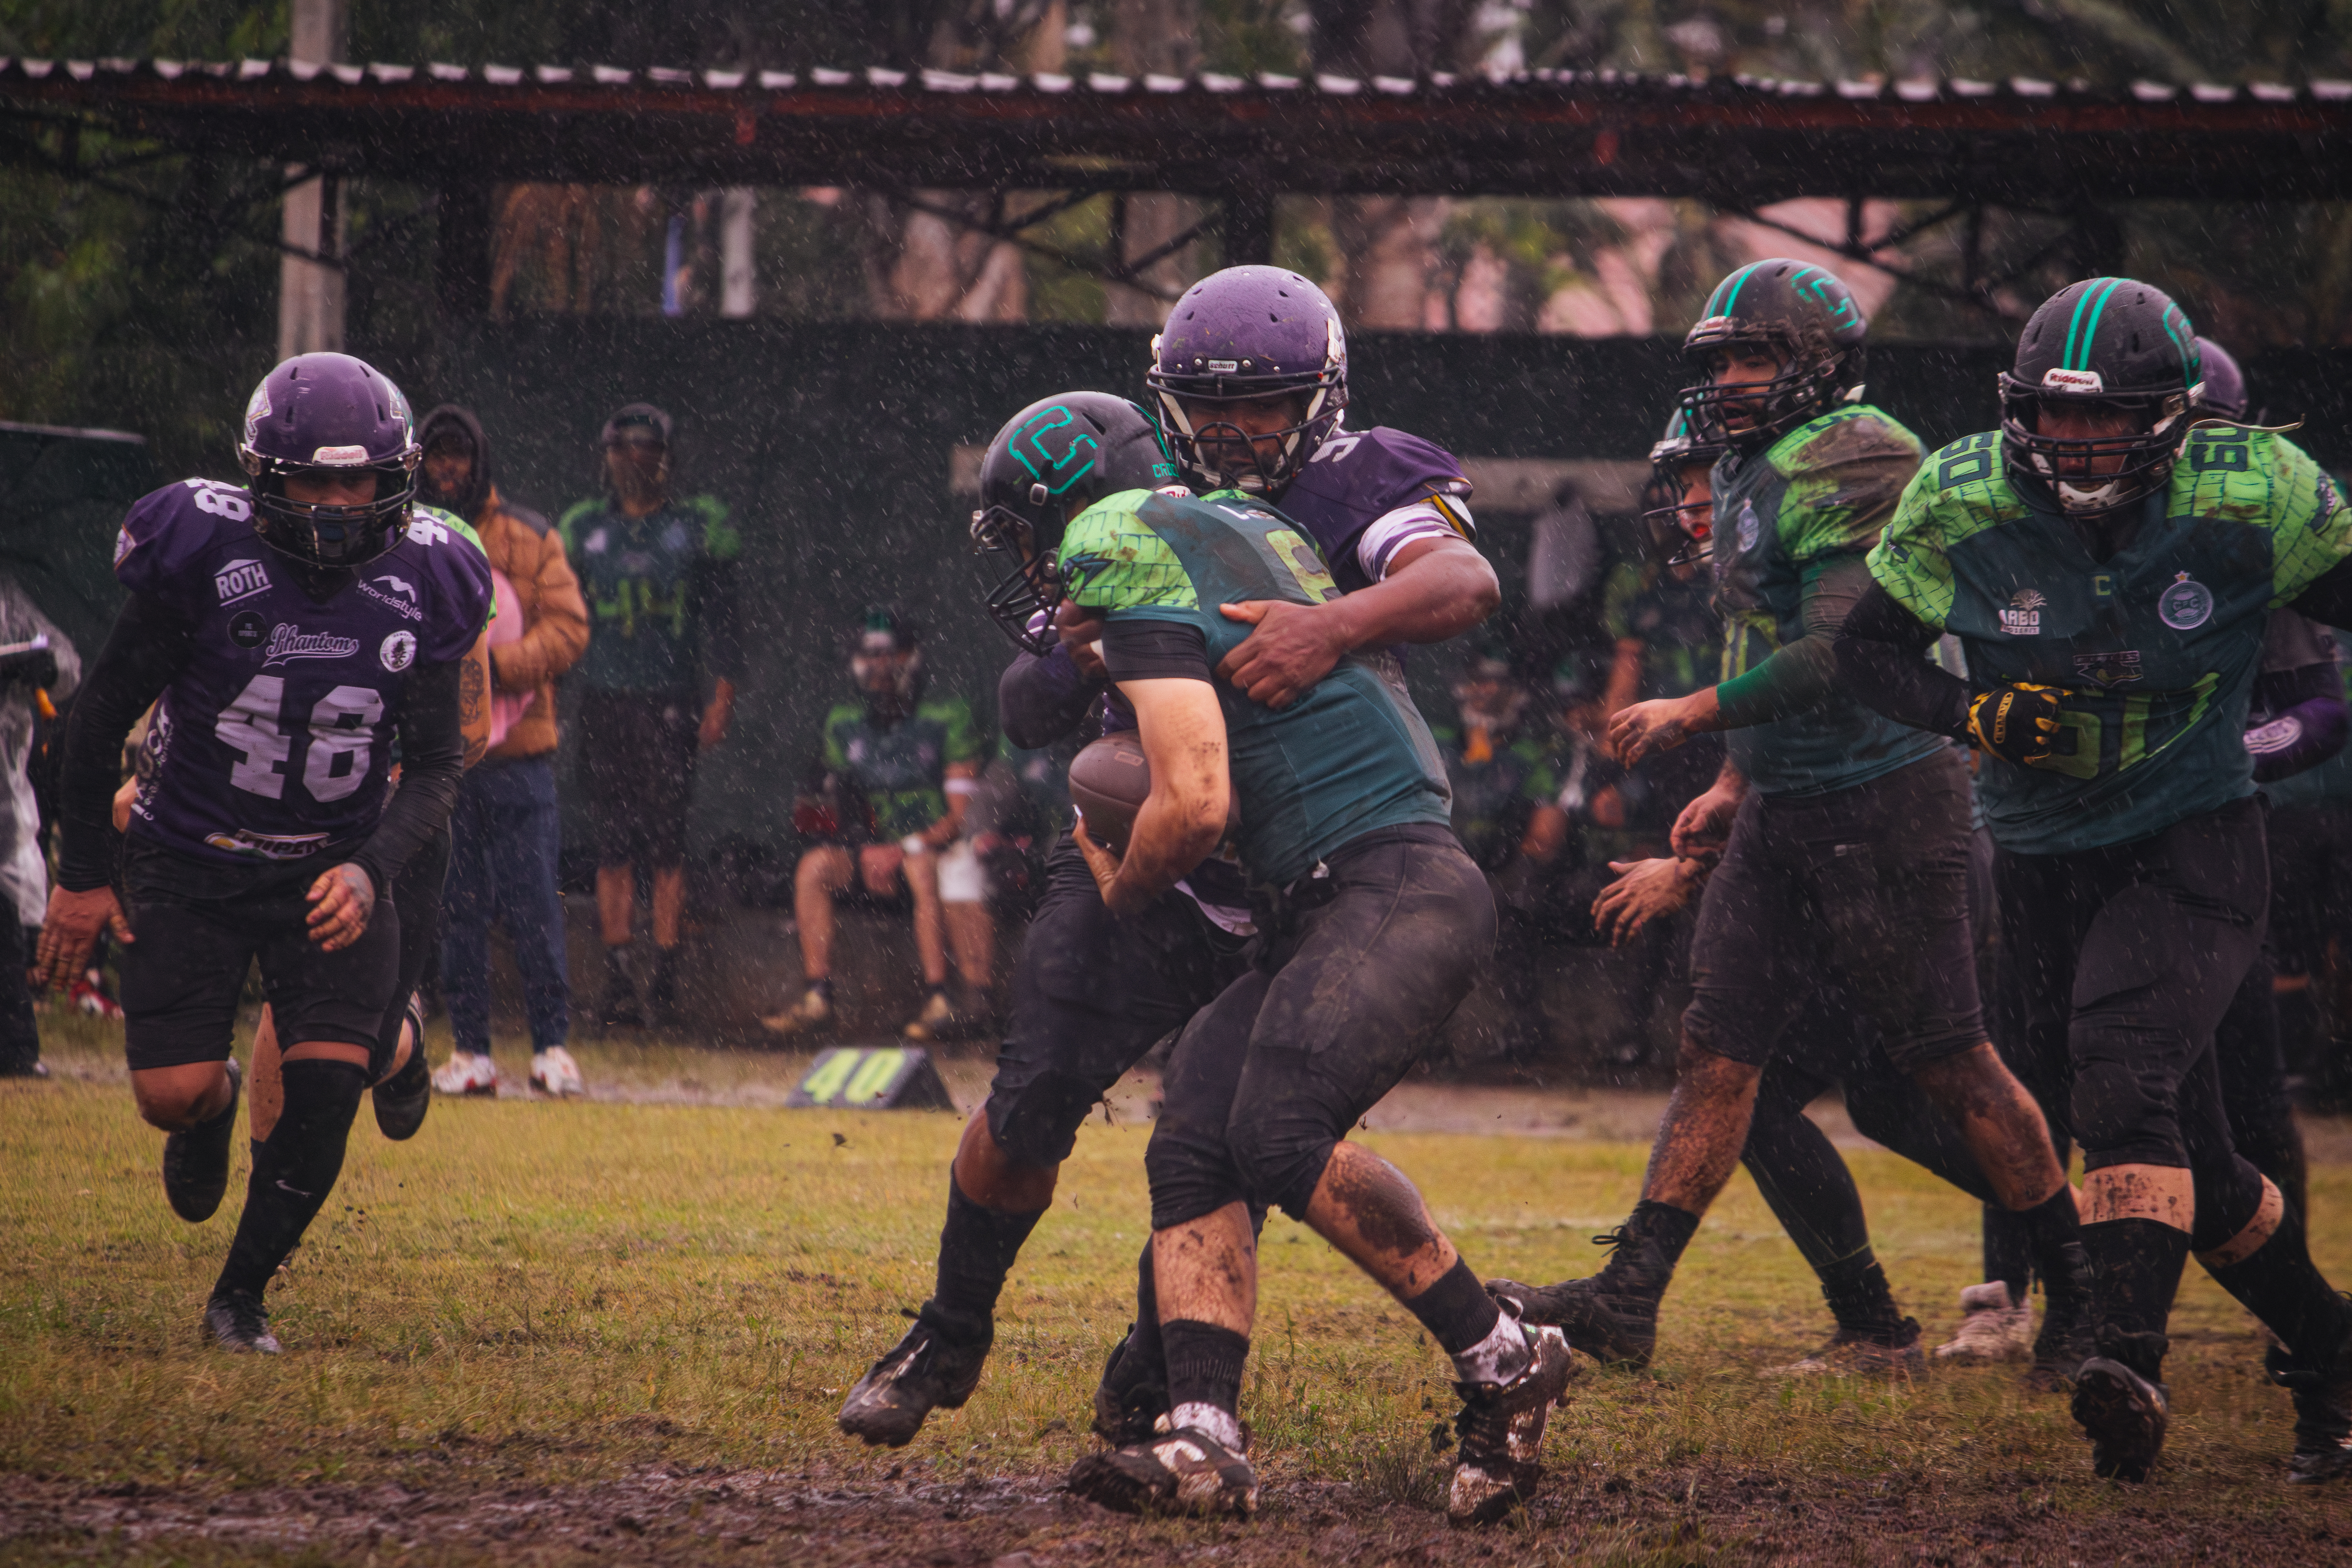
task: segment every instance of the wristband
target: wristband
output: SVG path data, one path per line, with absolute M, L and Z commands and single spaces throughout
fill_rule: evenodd
M 943 787 L 947 795 L 968 795 L 977 793 L 979 785 L 976 779 L 957 777 L 946 780 Z
M 899 846 L 903 853 L 909 855 L 919 855 L 928 852 L 929 847 L 927 841 L 919 835 L 911 834 L 901 839 Z

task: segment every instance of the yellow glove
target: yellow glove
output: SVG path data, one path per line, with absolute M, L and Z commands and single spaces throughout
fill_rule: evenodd
M 2053 743 L 2061 728 L 2061 689 L 2046 685 L 2023 683 L 1993 689 L 1971 700 L 1968 729 L 1981 750 L 2020 766 L 2039 766 L 2053 758 Z

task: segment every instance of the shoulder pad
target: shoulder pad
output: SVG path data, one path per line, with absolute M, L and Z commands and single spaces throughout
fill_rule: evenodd
M 1854 405 L 1826 413 L 1789 432 L 1769 448 L 1766 459 L 1785 477 L 1794 477 L 1807 470 L 1858 461 L 1906 458 L 1917 461 L 1924 446 L 1910 430 L 1872 405 Z
M 1409 432 L 1383 426 L 1355 432 L 1342 426 L 1325 440 L 1285 493 L 1285 499 L 1300 492 L 1324 501 L 1342 505 L 1367 523 L 1393 510 L 1438 493 L 1466 503 L 1473 490 L 1458 459 L 1444 448 Z
M 119 531 L 113 555 L 115 574 L 126 588 L 175 602 L 200 557 L 223 542 L 249 542 L 259 576 L 266 579 L 269 551 L 252 531 L 253 497 L 244 487 L 209 479 L 193 479 L 152 491 L 131 505 Z
M 469 523 L 455 513 L 418 502 L 412 505 L 409 523 L 405 531 L 408 541 L 429 547 L 448 542 L 453 537 L 471 543 L 477 552 L 484 552 L 479 535 Z

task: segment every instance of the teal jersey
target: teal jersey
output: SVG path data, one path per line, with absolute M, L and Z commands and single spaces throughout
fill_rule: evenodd
M 872 809 L 877 836 L 888 841 L 925 830 L 946 815 L 944 786 L 948 764 L 978 762 L 981 753 L 969 705 L 958 697 L 921 699 L 912 714 L 892 723 L 877 723 L 862 702 L 846 702 L 831 709 L 824 724 L 822 751 L 824 768 L 866 797 Z
M 1485 732 L 1439 725 L 1431 731 L 1444 756 L 1453 796 L 1452 820 L 1456 835 L 1483 868 L 1498 870 L 1516 858 L 1535 809 L 1552 801 L 1561 788 L 1555 757 L 1540 737 L 1523 733 L 1496 745 Z
M 1410 823 L 1448 824 L 1450 808 L 1444 764 L 1391 654 L 1351 654 L 1308 693 L 1277 711 L 1215 682 L 1228 732 L 1229 770 L 1239 809 L 1238 853 L 1256 882 L 1284 887 L 1307 874 L 1323 857 L 1373 829 Z M 1200 632 L 1211 669 L 1253 629 L 1219 613 L 1218 605 L 1257 599 L 1311 605 L 1336 596 L 1337 588 L 1323 558 L 1303 531 L 1264 503 L 1231 490 L 1202 498 L 1139 489 L 1103 498 L 1069 524 L 1058 557 L 1071 600 L 1109 619 L 1172 622 Z
M 2263 791 L 2277 808 L 2297 808 L 2352 800 L 2352 745 L 2348 745 L 2324 761 L 2303 771 L 2262 785 Z M 2337 651 L 2337 670 L 2347 705 L 2352 705 L 2352 633 L 2323 627 L 2318 629 L 2331 637 Z
M 1874 406 L 1857 405 L 1839 409 L 1793 429 L 1758 457 L 1721 458 L 1713 479 L 1712 548 L 1715 605 L 1724 626 L 1723 679 L 1742 675 L 1804 632 L 1803 596 L 1809 576 L 1843 558 L 1860 558 L 1874 546 L 1917 467 L 1922 445 L 1911 432 Z M 1877 714 L 1840 691 L 1817 706 L 1780 719 L 1727 731 L 1727 755 L 1754 788 L 1768 795 L 1812 795 L 1851 787 L 1918 762 L 1945 742 Z
M 589 645 L 572 675 L 581 684 L 606 690 L 666 694 L 698 691 L 705 628 L 698 613 L 703 574 L 740 555 L 740 542 L 723 503 L 708 495 L 676 500 L 642 518 L 632 519 L 604 500 L 582 501 L 564 511 L 560 524 L 568 557 L 579 579 L 591 622 Z
M 2352 550 L 2352 520 L 2330 481 L 2297 447 L 2269 432 L 2218 424 L 2193 427 L 2164 493 L 2147 498 L 2137 534 L 2108 561 L 2093 561 L 2069 522 L 2032 507 L 2008 483 L 1996 431 L 1948 446 L 1922 467 L 1870 563 L 1874 578 L 1924 624 L 1959 637 L 1977 689 L 2031 682 L 2061 688 L 2064 704 L 2054 755 L 2032 768 L 1984 757 L 1978 789 L 1995 840 L 2015 853 L 2056 854 L 2134 841 L 2252 793 L 2252 763 L 2242 739 L 2270 610 L 2291 600 Z

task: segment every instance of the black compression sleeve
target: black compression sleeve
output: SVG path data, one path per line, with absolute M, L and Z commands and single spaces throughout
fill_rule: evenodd
M 113 796 L 121 781 L 121 743 L 142 712 L 161 696 L 187 660 L 191 627 L 181 616 L 148 595 L 133 594 L 120 612 L 105 645 L 74 703 L 68 728 L 58 803 L 61 824 L 58 881 L 68 890 L 83 891 L 106 886 L 110 879 L 117 845 L 111 820 Z
M 1132 618 L 1108 622 L 1102 641 L 1103 659 L 1114 681 L 1160 679 L 1189 679 L 1210 682 L 1213 678 L 1203 633 L 1196 626 L 1154 619 Z
M 2291 604 L 2291 607 L 2311 619 L 2331 626 L 2352 630 L 2352 557 L 2347 557 L 2308 585 Z
M 1005 736 L 1016 746 L 1030 750 L 1048 746 L 1077 728 L 1103 689 L 1102 683 L 1080 673 L 1066 648 L 1058 642 L 1043 657 L 1022 652 L 1006 669 L 1000 679 L 998 712 Z
M 1723 727 L 1735 728 L 1764 723 L 1816 707 L 1828 697 L 1837 682 L 1832 646 L 1840 626 L 1856 601 L 1875 584 L 1864 558 L 1849 553 L 1810 564 L 1803 573 L 1801 608 L 1803 632 L 1739 676 L 1720 684 L 1716 689 Z
M 413 856 L 447 823 L 464 769 L 464 737 L 459 714 L 458 684 L 463 660 L 415 667 L 402 695 L 399 719 L 401 776 L 372 834 L 348 859 L 367 871 L 380 898 Z
M 1834 645 L 1838 684 L 1864 705 L 1898 722 L 1965 741 L 1969 693 L 1968 683 L 1920 657 L 1936 637 L 1933 630 L 1917 620 L 1875 582 L 1849 610 Z

